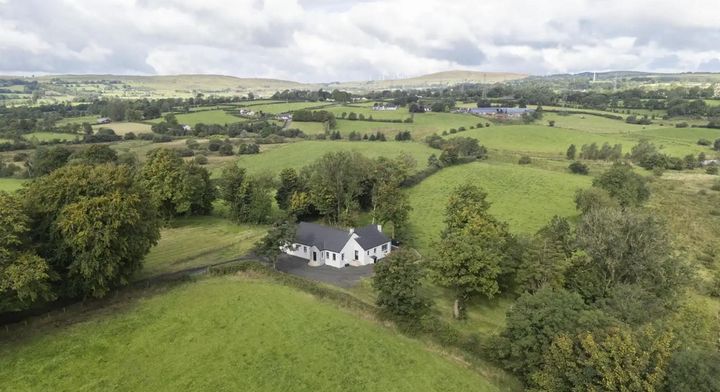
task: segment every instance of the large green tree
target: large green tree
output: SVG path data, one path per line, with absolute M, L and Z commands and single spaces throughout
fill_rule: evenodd
M 289 220 L 285 219 L 275 222 L 270 228 L 262 239 L 255 245 L 255 253 L 266 258 L 270 261 L 275 270 L 279 256 L 287 249 L 294 250 L 294 245 L 296 233 L 296 225 Z
M 210 181 L 209 174 L 205 168 L 189 163 L 184 162 L 177 152 L 169 149 L 157 149 L 149 152 L 147 161 L 140 171 L 142 185 L 150 192 L 162 216 L 167 219 L 178 215 L 208 214 L 212 208 L 212 202 L 215 198 L 214 188 Z
M 524 293 L 508 311 L 506 317 L 506 327 L 501 333 L 495 345 L 499 359 L 505 368 L 514 372 L 528 382 L 531 375 L 542 367 L 544 354 L 549 348 L 555 337 L 563 333 L 572 335 L 599 327 L 612 325 L 613 321 L 601 312 L 593 309 L 585 303 L 579 294 L 560 289 L 543 288 L 532 294 Z
M 230 215 L 233 220 L 244 223 L 256 223 L 254 224 L 266 223 L 270 220 L 272 209 L 272 180 L 262 176 L 249 176 L 244 168 L 240 168 L 233 164 L 227 166 L 223 169 L 219 183 L 220 196 L 230 208 Z
M 50 286 L 51 274 L 50 269 L 46 261 L 31 250 L 27 240 L 30 230 L 30 221 L 23 208 L 21 201 L 16 196 L 0 191 L 0 312 L 25 308 L 39 300 L 46 300 L 54 298 Z
M 574 336 L 562 334 L 555 338 L 543 357 L 543 366 L 531 377 L 538 391 L 566 392 L 583 391 L 609 391 L 650 392 L 659 391 L 663 384 L 672 350 L 672 336 L 666 333 L 658 334 L 652 330 L 644 329 L 636 334 L 625 328 L 610 328 L 606 330 L 586 331 Z
M 594 179 L 593 185 L 607 191 L 611 197 L 617 200 L 622 207 L 639 206 L 650 197 L 650 190 L 647 184 L 647 180 L 639 174 L 635 173 L 630 165 L 624 163 L 616 162 L 611 168 L 607 170 L 598 177 Z
M 142 259 L 159 239 L 160 222 L 150 195 L 137 181 L 128 167 L 110 164 L 94 166 L 79 164 L 61 168 L 35 181 L 21 193 L 32 223 L 31 239 L 38 249 L 39 255 L 48 261 L 54 275 L 58 276 L 57 285 L 58 293 L 62 295 L 89 295 L 99 297 L 107 293 L 111 288 L 127 283 L 134 272 L 141 268 Z
M 364 183 L 370 176 L 371 163 L 367 158 L 356 152 L 339 151 L 327 153 L 320 158 L 305 170 L 312 204 L 317 208 L 319 213 L 334 222 L 345 221 L 359 206 L 359 197 L 365 190 Z
M 416 321 L 429 310 L 429 302 L 420 292 L 424 275 L 418 255 L 410 249 L 401 248 L 393 252 L 375 267 L 372 279 L 372 285 L 377 293 L 376 304 L 385 312 L 406 322 Z
M 436 282 L 440 285 L 451 289 L 454 293 L 453 315 L 457 318 L 464 318 L 466 301 L 476 294 L 490 298 L 499 293 L 500 288 L 498 278 L 502 271 L 501 264 L 506 255 L 506 247 L 509 236 L 506 225 L 498 221 L 487 212 L 489 205 L 485 200 L 486 194 L 474 185 L 466 184 L 458 187 L 451 194 L 446 211 L 446 227 L 436 248 L 436 261 L 431 264 Z
M 280 182 L 275 197 L 277 203 L 280 209 L 286 210 L 290 207 L 292 195 L 301 191 L 301 181 L 296 170 L 293 168 L 285 168 L 280 173 Z
M 613 288 L 620 284 L 636 284 L 668 301 L 675 299 L 687 282 L 690 274 L 685 264 L 672 255 L 670 239 L 665 225 L 653 215 L 631 210 L 609 209 L 594 209 L 585 214 L 577 228 L 577 244 L 588 257 L 577 259 L 568 272 L 568 286 L 582 294 L 587 300 L 594 301 L 607 297 Z

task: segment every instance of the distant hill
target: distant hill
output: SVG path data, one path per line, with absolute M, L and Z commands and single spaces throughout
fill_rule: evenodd
M 528 74 L 493 72 L 467 71 L 445 71 L 404 79 L 382 80 L 347 82 L 342 82 L 328 85 L 333 87 L 353 91 L 359 91 L 376 90 L 408 88 L 406 89 L 450 86 L 465 83 L 493 83 L 523 79 L 529 76 Z

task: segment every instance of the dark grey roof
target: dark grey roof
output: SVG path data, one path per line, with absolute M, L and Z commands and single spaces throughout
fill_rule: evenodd
M 326 250 L 336 252 L 340 252 L 347 242 L 350 237 L 349 231 L 307 222 L 300 222 L 296 232 L 296 241 L 300 244 L 310 246 L 314 246 L 321 250 Z
M 379 246 L 388 242 L 391 240 L 386 236 L 379 230 L 377 225 L 370 224 L 355 230 L 355 233 L 360 237 L 355 239 L 363 249 L 367 249 Z
M 321 250 L 326 250 L 334 252 L 340 252 L 351 237 L 350 231 L 307 222 L 299 222 L 296 233 L 296 242 L 303 245 L 314 246 Z M 390 242 L 389 238 L 379 231 L 377 225 L 372 224 L 357 229 L 353 232 L 359 237 L 355 239 L 363 249 L 369 249 Z

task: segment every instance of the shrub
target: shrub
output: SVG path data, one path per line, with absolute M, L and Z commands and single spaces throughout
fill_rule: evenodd
M 198 155 L 194 157 L 194 162 L 199 165 L 204 165 L 208 163 L 208 158 L 204 155 Z
M 123 137 L 124 140 L 134 140 L 138 137 L 132 132 L 127 132 Z
M 529 164 L 532 162 L 530 157 L 526 155 L 525 155 L 521 157 L 518 162 L 520 165 L 524 165 Z
M 219 147 L 218 152 L 221 156 L 228 156 L 233 155 L 233 148 L 231 144 L 229 143 L 224 143 Z
M 702 138 L 697 141 L 698 146 L 699 145 L 708 146 L 712 145 L 712 141 L 709 140 L 704 138 Z
M 712 175 L 716 175 L 719 173 L 719 169 L 717 165 L 711 165 L 706 168 L 706 173 Z
M 568 166 L 568 167 L 572 173 L 577 174 L 585 175 L 589 174 L 589 168 L 584 164 L 580 162 L 576 161 L 572 163 Z
M 675 126 L 677 128 L 687 128 L 689 126 L 687 122 L 678 122 L 680 123 L 676 123 Z
M 179 150 L 178 154 L 182 157 L 190 157 L 194 156 L 194 152 L 192 149 L 186 148 L 187 149 Z

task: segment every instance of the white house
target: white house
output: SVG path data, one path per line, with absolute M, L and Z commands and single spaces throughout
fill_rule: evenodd
M 369 225 L 355 229 L 351 228 L 346 230 L 305 222 L 300 222 L 297 228 L 294 246 L 285 248 L 285 253 L 308 260 L 310 265 L 319 266 L 324 264 L 338 268 L 346 266 L 359 266 L 374 263 L 388 255 L 391 250 L 391 240 L 382 233 L 380 225 Z

